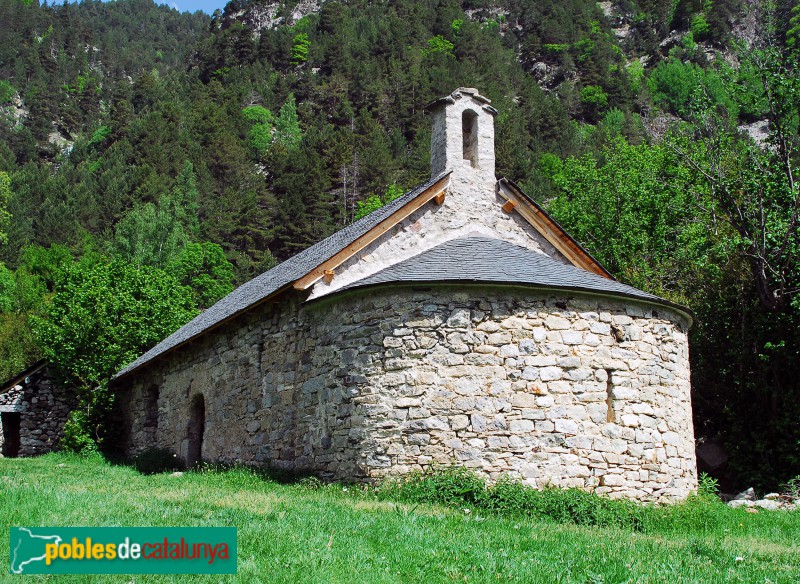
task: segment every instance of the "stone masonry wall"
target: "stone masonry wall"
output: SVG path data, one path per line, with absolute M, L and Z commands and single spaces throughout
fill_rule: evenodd
M 297 296 L 263 306 L 162 359 L 118 389 L 123 399 L 130 454 L 158 445 L 186 456 L 190 405 L 197 393 L 204 396 L 206 417 L 202 456 L 207 460 L 264 464 L 295 470 L 313 470 L 326 479 L 370 480 L 439 464 L 461 464 L 494 479 L 508 474 L 534 486 L 574 486 L 613 496 L 649 500 L 685 498 L 697 485 L 691 412 L 686 323 L 666 309 L 610 299 L 516 288 L 434 286 L 428 289 L 372 289 L 303 304 Z M 157 427 L 153 428 L 153 404 L 157 412 Z
M 46 367 L 30 376 L 27 381 L 13 387 L 8 391 L 0 395 L 0 412 L 18 412 L 20 416 L 20 443 L 19 456 L 33 456 L 47 453 L 54 449 L 62 435 L 63 427 L 70 411 L 74 409 L 77 403 L 74 392 L 59 385 L 51 376 Z M 2 446 L 3 436 L 2 428 L 0 425 L 0 446 Z

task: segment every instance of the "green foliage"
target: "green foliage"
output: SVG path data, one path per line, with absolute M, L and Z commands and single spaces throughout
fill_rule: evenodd
M 564 489 L 546 488 L 539 491 L 512 479 L 502 478 L 491 486 L 472 471 L 461 466 L 435 468 L 425 473 L 411 473 L 399 479 L 385 483 L 378 491 L 378 497 L 410 502 L 447 505 L 465 513 L 476 513 L 480 510 L 500 513 L 504 515 L 588 526 L 617 527 L 640 530 L 643 525 L 644 508 L 630 501 L 614 501 L 576 489 Z
M 193 292 L 195 306 L 202 309 L 208 308 L 233 290 L 233 266 L 227 259 L 221 245 L 204 241 L 203 243 L 191 243 L 185 246 L 167 266 L 166 271 L 177 279 L 179 283 L 190 288 Z
M 73 266 L 66 281 L 53 298 L 42 317 L 32 317 L 33 329 L 46 358 L 85 392 L 90 392 L 110 378 L 117 371 L 196 315 L 192 299 L 191 291 L 160 270 L 144 266 L 137 268 L 117 260 L 109 264 L 101 263 L 92 266 L 79 262 Z
M 356 201 L 356 208 L 354 216 L 354 220 L 358 220 L 368 215 L 381 207 L 385 204 L 378 195 L 373 194 L 361 201 Z
M 12 99 L 15 95 L 16 91 L 9 81 L 5 80 L 0 80 L 0 105 L 5 105 L 11 103 Z
M 108 126 L 104 125 L 98 128 L 92 135 L 88 143 L 88 147 L 99 147 L 105 144 L 108 139 L 109 139 L 113 132 L 112 128 Z
M 690 31 L 694 40 L 699 41 L 707 40 L 711 29 L 706 15 L 703 11 L 693 15 L 690 17 Z M 707 2 L 708 6 L 710 7 L 711 2 Z
M 299 65 L 308 61 L 311 44 L 307 33 L 299 33 L 294 36 L 291 49 L 290 62 L 294 65 Z
M 486 493 L 487 487 L 484 479 L 480 477 L 472 470 L 459 466 L 437 467 L 426 473 L 418 472 L 410 473 L 401 478 L 385 483 L 379 492 L 380 496 L 387 498 L 418 503 L 427 503 L 461 507 L 465 505 L 472 507 L 483 503 L 486 499 Z
M 608 108 L 608 95 L 600 86 L 594 85 L 589 85 L 581 89 L 580 94 L 580 99 L 586 115 L 588 119 L 596 121 L 601 114 Z
M 800 2 L 791 9 L 791 17 L 789 23 L 789 27 L 786 34 L 786 44 L 789 49 L 795 51 L 800 51 Z
M 698 491 L 698 496 L 710 500 L 715 500 L 719 494 L 719 481 L 705 473 L 701 473 L 699 478 Z
M 297 113 L 297 109 L 294 94 L 289 94 L 288 98 L 279 111 L 278 117 L 275 120 L 275 125 L 274 142 L 289 150 L 295 149 L 299 146 L 302 139 L 302 132 Z
M 157 204 L 147 203 L 133 209 L 120 220 L 116 227 L 112 250 L 115 255 L 135 266 L 150 266 L 163 268 L 173 259 L 188 242 L 188 237 L 173 199 L 165 195 Z
M 678 162 L 669 150 L 658 146 L 630 145 L 622 138 L 616 138 L 605 147 L 599 160 L 590 155 L 567 159 L 552 178 L 559 190 L 548 206 L 549 211 L 576 239 L 586 245 L 597 258 L 620 279 L 637 287 L 680 302 L 686 300 L 686 289 L 680 282 L 691 282 L 698 263 L 704 260 L 714 247 L 706 232 L 692 230 L 693 201 L 691 175 Z
M 793 501 L 797 501 L 800 497 L 800 475 L 799 475 L 789 480 L 781 486 L 781 494 Z
M 98 446 L 90 431 L 92 424 L 85 410 L 73 410 L 69 415 L 63 427 L 63 434 L 59 442 L 58 446 L 66 452 L 83 456 L 92 456 L 98 454 Z
M 464 19 L 454 19 L 451 23 L 451 31 L 456 38 L 459 34 L 464 23 Z
M 543 50 L 549 53 L 561 53 L 565 52 L 570 49 L 570 45 L 561 43 L 546 43 L 542 45 Z
M 270 111 L 262 106 L 255 105 L 247 107 L 242 110 L 243 117 L 251 123 L 249 131 L 249 145 L 259 157 L 263 157 L 268 151 L 273 141 L 273 117 Z
M 642 88 L 645 78 L 645 74 L 644 67 L 638 59 L 634 59 L 627 68 L 628 75 L 630 80 L 631 89 L 634 94 L 638 94 Z
M 38 245 L 29 246 L 23 250 L 20 266 L 30 274 L 38 277 L 47 288 L 51 292 L 64 282 L 73 262 L 72 252 L 64 245 L 54 244 L 46 248 Z
M 389 186 L 382 198 L 374 194 L 361 201 L 357 202 L 354 216 L 354 220 L 358 220 L 368 215 L 374 211 L 380 208 L 404 194 L 404 189 L 395 183 Z
M 430 57 L 438 55 L 453 56 L 454 44 L 442 36 L 441 35 L 437 35 L 427 41 L 427 46 L 421 50 L 423 57 Z
M 41 358 L 41 351 L 37 345 L 32 331 L 29 324 L 28 314 L 8 313 L 0 310 L 0 378 L 6 380 L 22 371 Z
M 0 263 L 0 312 L 4 312 L 9 313 L 14 309 L 15 305 L 14 299 L 16 286 L 15 282 L 14 273 L 6 268 L 4 264 Z
M 611 138 L 622 134 L 625 124 L 625 116 L 624 112 L 616 108 L 612 108 L 606 112 L 606 113 L 602 120 L 602 126 Z
M 8 242 L 8 235 L 6 230 L 11 219 L 11 214 L 8 210 L 8 206 L 12 196 L 10 175 L 6 172 L 0 172 L 0 246 Z
M 675 59 L 669 59 L 659 64 L 652 72 L 648 80 L 648 85 L 655 103 L 680 116 L 689 116 L 691 105 L 698 96 L 705 96 L 714 103 L 724 108 L 730 118 L 735 119 L 738 115 L 739 108 L 724 85 L 722 76 L 712 69 L 704 69 L 692 63 L 685 63 Z

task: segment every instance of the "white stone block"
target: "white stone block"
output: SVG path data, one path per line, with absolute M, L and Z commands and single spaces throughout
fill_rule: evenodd
M 562 368 L 556 367 L 543 367 L 540 372 L 540 377 L 542 381 L 552 381 L 557 380 L 562 378 L 563 372 Z
M 558 419 L 554 421 L 555 427 L 555 432 L 574 435 L 578 434 L 579 430 L 579 426 L 575 421 L 568 419 Z

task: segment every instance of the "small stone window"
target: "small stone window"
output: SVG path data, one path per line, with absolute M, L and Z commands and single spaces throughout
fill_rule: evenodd
M 468 162 L 474 168 L 478 167 L 478 116 L 473 110 L 464 110 L 462 114 L 463 159 Z
M 616 415 L 614 406 L 613 389 L 613 382 L 612 380 L 614 372 L 610 369 L 606 371 L 606 398 L 607 414 L 606 418 L 608 423 L 616 423 Z

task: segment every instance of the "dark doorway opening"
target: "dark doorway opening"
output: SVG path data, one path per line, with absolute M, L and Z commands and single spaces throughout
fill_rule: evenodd
M 202 449 L 205 427 L 205 403 L 204 398 L 200 393 L 193 398 L 191 404 L 188 431 L 188 445 L 187 458 L 186 462 L 188 467 L 192 467 L 202 460 Z
M 10 458 L 15 458 L 19 456 L 20 442 L 20 437 L 21 415 L 19 412 L 4 412 L 0 414 L 0 423 L 2 423 L 3 444 L 2 451 L 3 456 Z

